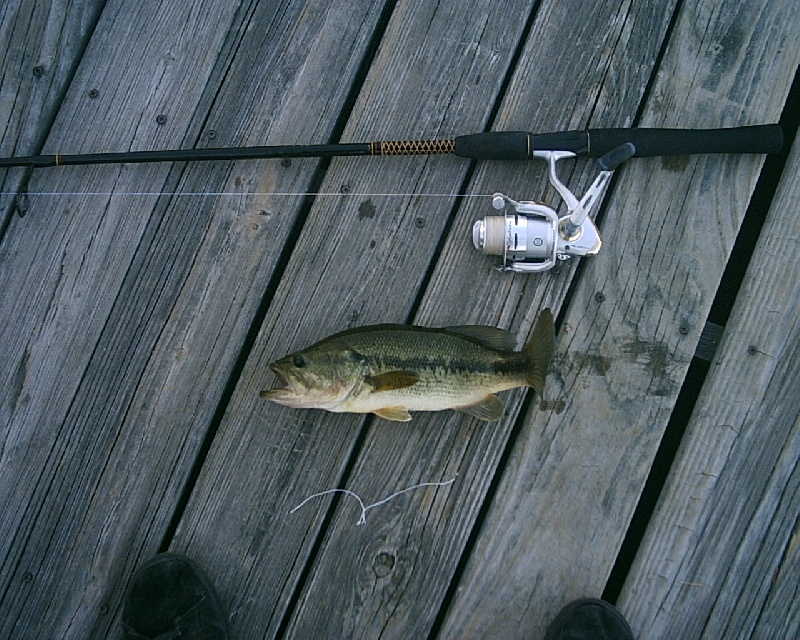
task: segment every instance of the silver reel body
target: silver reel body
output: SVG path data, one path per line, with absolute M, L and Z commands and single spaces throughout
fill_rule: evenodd
M 547 160 L 549 167 L 549 180 L 567 205 L 567 214 L 559 218 L 553 208 L 531 201 L 516 201 L 500 193 L 493 194 L 492 204 L 495 209 L 506 210 L 503 215 L 487 216 L 475 222 L 473 229 L 473 245 L 488 255 L 503 256 L 501 271 L 542 272 L 551 269 L 560 261 L 597 254 L 603 246 L 600 233 L 589 214 L 604 192 L 616 167 L 635 153 L 635 148 L 630 142 L 613 149 L 597 161 L 602 170 L 581 200 L 557 177 L 556 164 L 560 159 L 576 157 L 574 153 L 565 151 L 535 151 L 534 156 Z

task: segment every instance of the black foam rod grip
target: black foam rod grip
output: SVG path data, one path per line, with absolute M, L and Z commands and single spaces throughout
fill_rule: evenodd
M 783 145 L 783 133 L 780 125 L 772 124 L 720 129 L 653 129 L 645 128 L 613 129 L 594 129 L 588 131 L 588 154 L 592 157 L 600 157 L 616 147 L 628 142 L 633 143 L 636 149 L 635 157 L 721 153 L 744 154 L 767 154 L 780 152 Z
M 731 128 L 713 129 L 614 128 L 535 134 L 523 131 L 478 133 L 456 137 L 454 143 L 454 151 L 457 156 L 479 159 L 502 160 L 524 160 L 532 158 L 534 151 L 567 151 L 577 154 L 599 158 L 616 148 L 631 142 L 636 148 L 635 157 L 717 153 L 754 154 L 779 153 L 783 145 L 783 132 L 779 124 L 770 124 Z
M 532 134 L 522 131 L 513 131 L 511 132 L 488 132 L 458 136 L 454 141 L 455 145 L 454 150 L 455 155 L 468 158 L 492 160 L 526 160 L 532 158 Z

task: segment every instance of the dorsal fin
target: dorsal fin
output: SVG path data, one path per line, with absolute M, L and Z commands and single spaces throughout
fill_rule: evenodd
M 513 334 L 507 330 L 485 325 L 466 325 L 460 326 L 445 327 L 445 331 L 457 334 L 479 343 L 484 346 L 492 349 L 504 351 L 513 351 L 515 346 L 515 339 Z

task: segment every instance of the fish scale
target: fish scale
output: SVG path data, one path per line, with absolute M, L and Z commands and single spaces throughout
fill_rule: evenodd
M 284 385 L 280 388 L 262 391 L 261 396 L 276 403 L 299 408 L 316 408 L 336 412 L 373 413 L 391 421 L 409 421 L 411 412 L 456 409 L 485 420 L 497 420 L 503 415 L 503 403 L 495 394 L 500 391 L 527 385 L 541 395 L 547 370 L 552 356 L 555 334 L 552 313 L 546 308 L 540 315 L 530 341 L 521 352 L 513 352 L 513 335 L 507 331 L 487 326 L 428 328 L 409 325 L 375 325 L 346 330 L 272 363 L 271 368 Z

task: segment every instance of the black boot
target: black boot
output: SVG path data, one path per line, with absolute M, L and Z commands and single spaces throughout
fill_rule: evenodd
M 633 640 L 633 634 L 627 622 L 620 612 L 611 605 L 599 599 L 587 598 L 571 602 L 562 609 L 547 629 L 545 640 Z
M 198 640 L 227 640 L 229 636 L 227 617 L 215 589 L 200 567 L 188 558 L 179 554 L 165 553 L 151 558 L 137 570 L 132 579 L 125 597 L 122 620 L 123 636 L 126 640 L 170 640 L 176 638 Z

